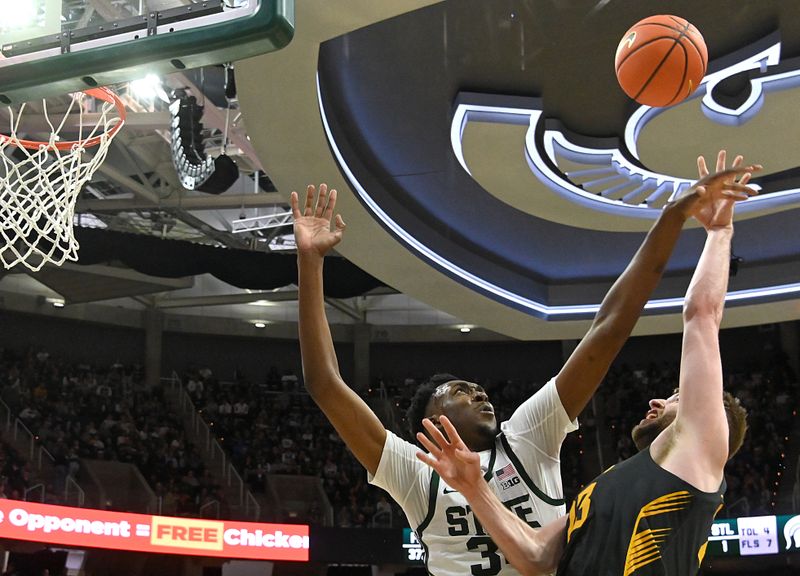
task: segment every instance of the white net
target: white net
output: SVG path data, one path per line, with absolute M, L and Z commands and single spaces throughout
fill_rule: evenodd
M 74 209 L 79 193 L 105 158 L 113 136 L 123 120 L 115 103 L 103 101 L 97 113 L 91 114 L 92 126 L 84 126 L 84 120 L 90 116 L 84 112 L 83 99 L 90 97 L 83 93 L 76 93 L 64 112 L 60 112 L 61 118 L 54 122 L 47 110 L 47 101 L 42 101 L 42 114 L 50 130 L 49 141 L 35 142 L 22 139 L 19 135 L 24 126 L 25 103 L 16 111 L 8 107 L 10 129 L 8 135 L 0 135 L 0 259 L 7 270 L 19 264 L 35 272 L 47 264 L 61 265 L 66 260 L 77 261 L 79 245 L 73 234 Z M 59 133 L 72 128 L 77 116 L 78 136 L 75 141 L 65 142 Z

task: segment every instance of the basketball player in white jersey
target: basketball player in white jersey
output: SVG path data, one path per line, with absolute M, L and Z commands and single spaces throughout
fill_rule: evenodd
M 475 512 L 509 559 L 523 574 L 538 575 L 547 573 L 558 567 L 558 576 L 689 576 L 697 573 L 704 557 L 713 518 L 722 506 L 725 489 L 724 466 L 742 444 L 746 428 L 746 412 L 730 393 L 724 393 L 718 336 L 728 282 L 734 203 L 756 192 L 745 188 L 754 164 L 737 183 L 732 181 L 722 190 L 706 190 L 710 202 L 703 202 L 695 215 L 707 232 L 706 243 L 686 294 L 683 312 L 684 327 L 678 392 L 666 400 L 652 399 L 643 420 L 631 430 L 638 454 L 609 468 L 583 490 L 573 503 L 568 515 L 534 531 L 505 507 L 481 477 L 478 455 L 468 451 L 446 417 L 441 417 L 438 427 L 430 421 L 425 422 L 426 433 L 416 437 L 428 451 L 417 455 L 469 498 Z M 701 174 L 706 171 L 703 158 L 698 161 Z
M 565 514 L 559 463 L 560 447 L 567 433 L 577 428 L 576 418 L 590 399 L 633 328 L 647 300 L 658 283 L 684 223 L 704 198 L 692 188 L 680 199 L 666 206 L 631 262 L 606 295 L 589 330 L 557 376 L 527 400 L 498 428 L 492 405 L 481 386 L 446 376 L 424 385 L 414 401 L 420 416 L 414 423 L 419 425 L 424 416 L 436 423 L 440 415 L 446 415 L 470 449 L 479 453 L 486 481 L 501 501 L 529 526 L 541 526 Z M 337 192 L 322 184 L 318 193 L 310 185 L 302 212 L 296 191 L 291 196 L 299 271 L 299 332 L 305 387 L 361 464 L 367 469 L 371 483 L 383 488 L 399 503 L 425 549 L 427 570 L 435 576 L 486 576 L 519 574 L 502 555 L 473 514 L 465 498 L 440 480 L 438 475 L 416 458 L 418 447 L 387 431 L 369 407 L 341 378 L 325 311 L 322 275 L 324 257 L 342 238 L 346 224 L 338 214 L 332 227 Z M 732 170 L 706 176 L 699 183 L 707 189 L 720 188 Z

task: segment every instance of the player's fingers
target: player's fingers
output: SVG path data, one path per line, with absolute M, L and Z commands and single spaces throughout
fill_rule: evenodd
M 452 444 L 460 446 L 465 446 L 461 438 L 456 429 L 450 420 L 445 416 L 441 416 L 440 421 L 447 435 L 447 437 Z
M 747 185 L 751 179 L 752 178 L 752 174 L 748 172 L 747 172 L 740 178 L 738 183 L 742 185 Z
M 731 165 L 732 168 L 736 168 L 740 166 L 742 164 L 743 160 L 743 156 L 741 155 L 737 155 Z
M 716 172 L 721 172 L 725 170 L 726 162 L 726 158 L 727 154 L 725 149 L 718 151 L 716 166 Z
M 315 185 L 307 185 L 307 192 L 304 209 L 304 216 L 312 216 L 314 212 Z
M 729 191 L 722 191 L 722 196 L 732 199 L 736 201 L 745 200 L 749 198 L 750 196 L 746 194 L 737 192 Z
M 323 213 L 323 217 L 328 220 L 332 219 L 333 212 L 336 204 L 337 194 L 337 189 L 331 189 L 328 196 L 328 200 L 327 204 Z
M 763 169 L 763 166 L 759 164 L 754 164 L 752 165 L 733 167 L 723 171 L 720 174 L 725 176 L 739 174 L 750 173 L 759 171 Z
M 757 195 L 758 193 L 754 188 L 737 183 L 730 183 L 725 185 L 725 190 L 730 191 L 743 193 L 749 195 Z
M 745 186 L 741 188 L 734 189 L 734 186 L 728 186 L 722 193 L 724 196 L 733 198 L 738 199 L 744 200 L 750 197 L 755 196 L 759 194 L 758 190 Z
M 708 175 L 709 173 L 706 162 L 704 156 L 699 156 L 697 159 L 698 172 L 701 179 Z
M 299 202 L 298 195 L 296 191 L 292 191 L 290 198 L 293 218 L 296 220 L 302 217 L 299 208 Z
M 418 432 L 417 435 L 417 440 L 429 454 L 433 453 L 440 454 L 440 450 L 423 434 Z
M 429 433 L 432 440 L 442 449 L 443 449 L 449 445 L 449 443 L 438 427 L 437 428 L 431 420 L 426 418 L 427 419 L 423 419 L 423 425 Z
M 416 457 L 421 461 L 431 467 L 435 469 L 437 465 L 438 461 L 423 452 L 420 451 L 416 452 Z
M 337 214 L 335 220 L 335 226 L 337 230 L 338 231 L 342 232 L 345 230 L 347 226 L 342 217 L 340 214 Z
M 323 183 L 319 187 L 319 193 L 315 209 L 314 215 L 317 217 L 322 217 L 324 211 L 328 201 L 328 192 L 327 185 Z
M 751 173 L 761 169 L 761 165 L 751 165 L 749 166 L 742 166 L 735 168 L 731 168 L 717 172 L 709 177 L 705 184 L 709 185 L 722 183 L 722 185 L 727 187 L 729 183 L 733 181 L 737 175 L 743 175 L 747 173 Z
M 438 454 L 441 453 L 441 448 L 437 445 L 427 436 L 423 432 L 418 432 L 416 437 L 420 444 L 430 453 L 434 453 Z

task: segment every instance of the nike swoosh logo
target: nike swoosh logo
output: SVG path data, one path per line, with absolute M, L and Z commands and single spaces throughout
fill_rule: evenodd
M 456 493 L 459 491 L 457 490 L 449 489 L 445 487 L 443 490 L 443 494 Z

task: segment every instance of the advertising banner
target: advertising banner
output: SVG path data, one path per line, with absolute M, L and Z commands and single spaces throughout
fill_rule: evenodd
M 100 548 L 150 553 L 164 553 L 244 559 L 284 561 L 309 561 L 309 529 L 308 525 L 272 524 L 160 516 L 58 506 L 12 500 L 0 499 L 0 538 L 31 541 L 57 545 Z

